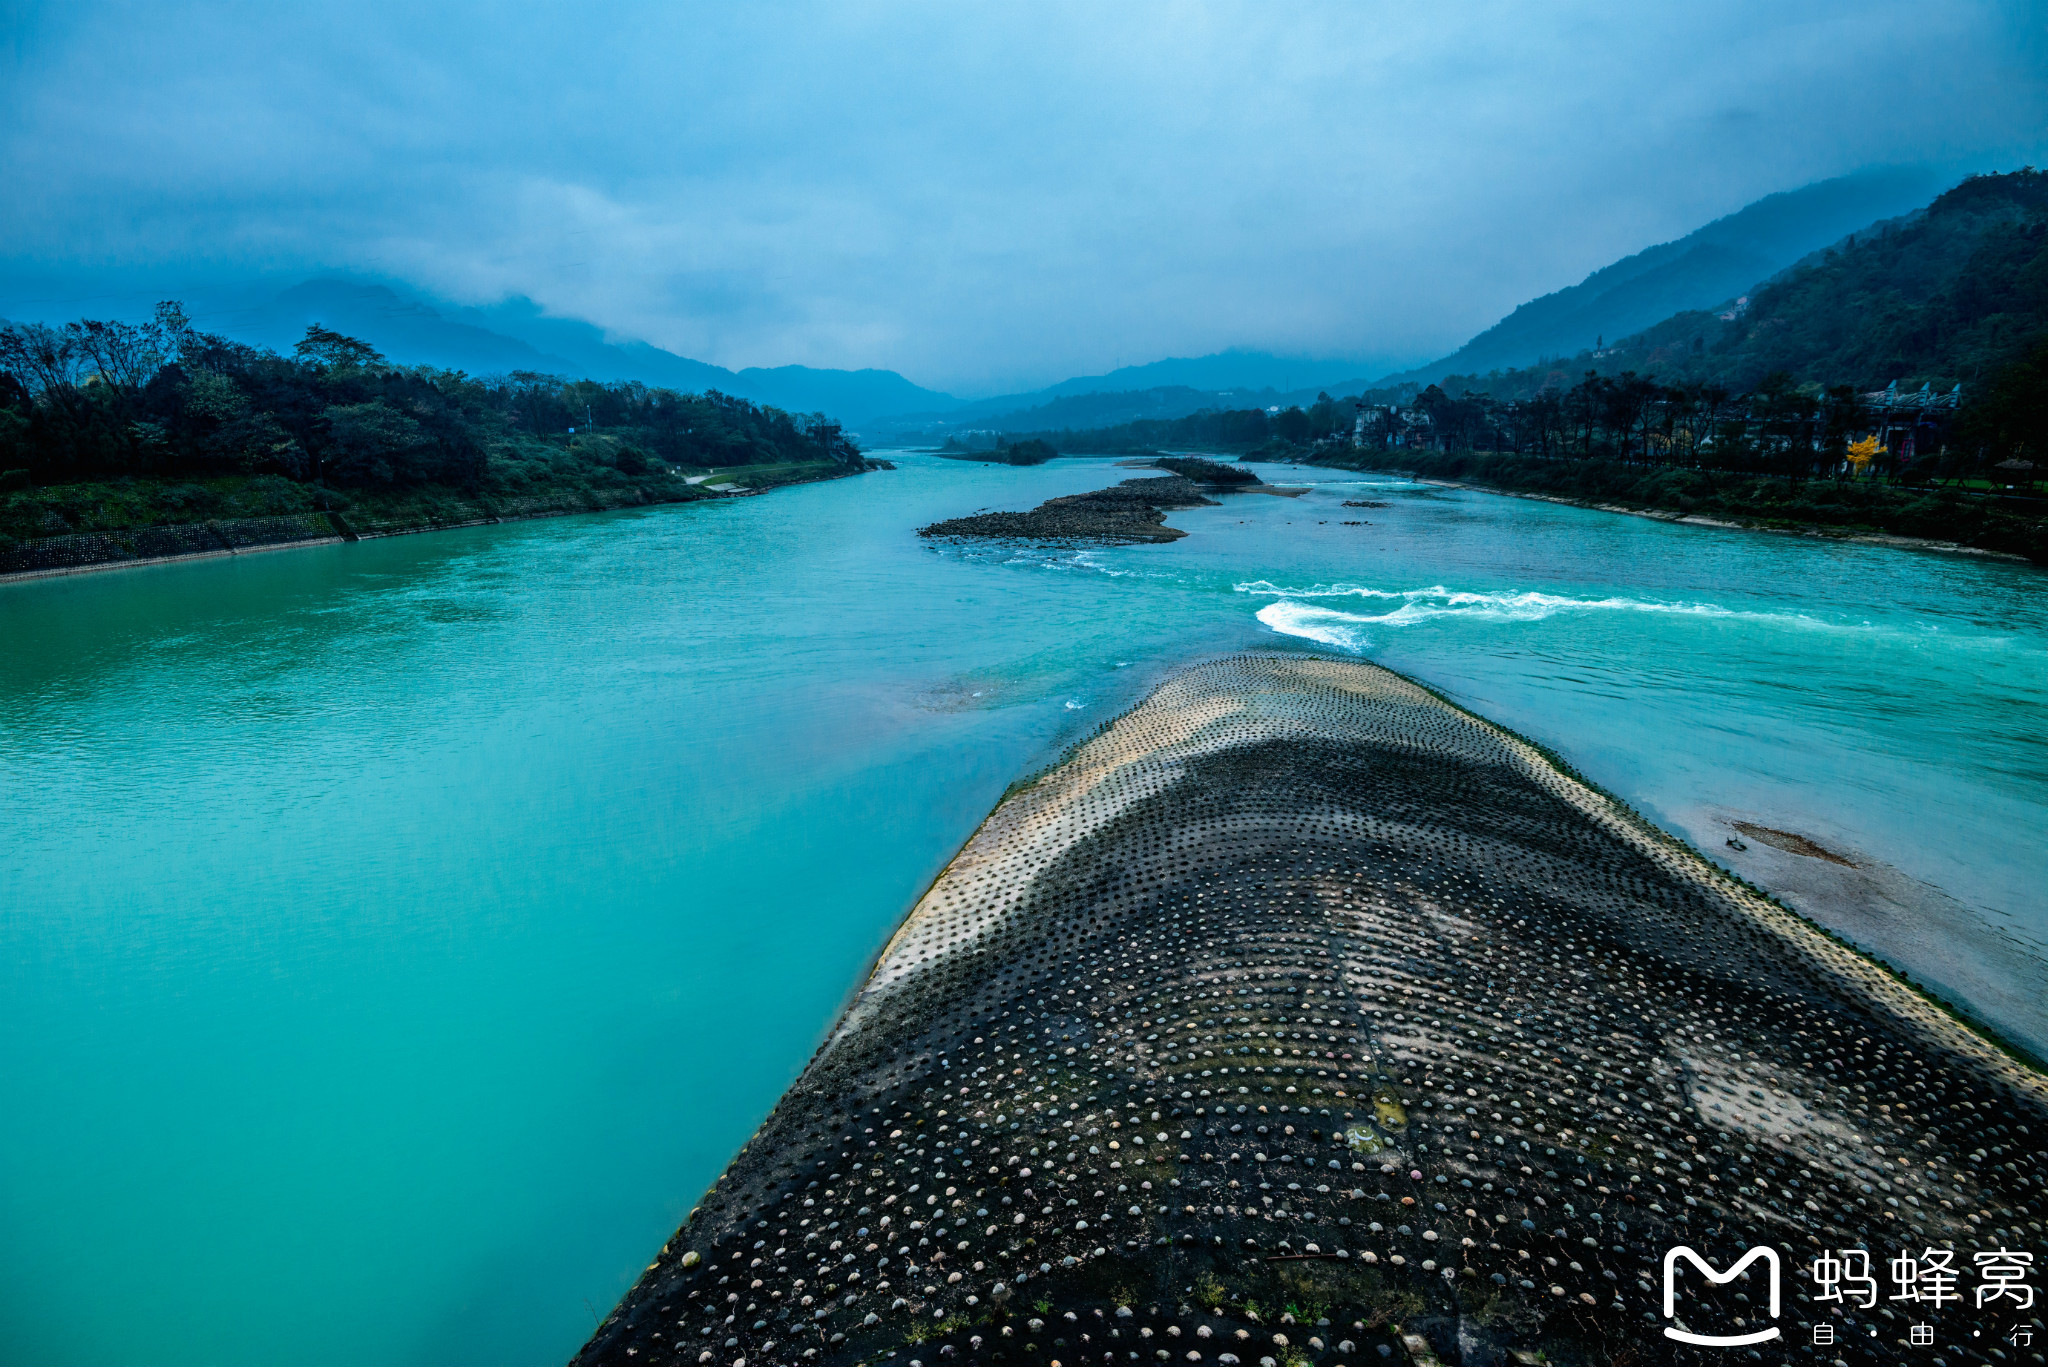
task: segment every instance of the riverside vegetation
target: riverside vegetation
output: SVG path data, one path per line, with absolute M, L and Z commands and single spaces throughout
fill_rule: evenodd
M 2048 521 L 2038 500 L 2023 501 L 1985 496 L 1951 485 L 1913 487 L 1872 479 L 1799 479 L 1702 467 L 1678 468 L 1599 458 L 1553 458 L 1478 450 L 1444 451 L 1412 449 L 1380 452 L 1353 450 L 1319 454 L 1314 463 L 1350 469 L 1394 472 L 1508 492 L 1780 530 L 1813 529 L 1844 535 L 1876 533 L 1942 542 L 2048 563 Z
M 368 343 L 313 325 L 289 357 L 196 331 L 176 303 L 164 303 L 146 325 L 97 321 L 0 327 L 0 572 L 36 570 L 525 516 L 691 500 L 868 469 L 859 448 L 822 414 L 796 415 L 717 393 L 692 395 L 630 383 L 603 383 L 524 372 L 488 377 L 391 364 Z
M 1061 450 L 1123 453 L 1179 447 L 1373 470 L 1403 470 L 1500 489 L 1785 527 L 1878 532 L 1940 540 L 2048 561 L 2048 507 L 2036 495 L 2048 465 L 2048 174 L 2029 170 L 1968 179 L 1919 213 L 1850 237 L 1717 310 L 1683 312 L 1629 339 L 1523 369 L 1464 375 L 1279 410 L 1214 411 L 1093 431 L 1034 434 Z

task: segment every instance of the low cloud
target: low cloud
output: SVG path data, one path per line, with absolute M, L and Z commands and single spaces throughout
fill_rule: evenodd
M 28 9 L 11 27 L 0 227 L 11 275 L 160 272 L 167 281 L 334 269 L 389 278 L 465 303 L 515 295 L 720 365 L 889 366 L 931 386 L 976 393 L 1234 346 L 1288 353 L 1388 358 L 1444 353 L 1520 301 L 1769 193 L 1876 163 L 2008 166 L 2037 158 L 2048 116 L 2041 43 L 2024 6 L 1751 3 L 1712 7 L 1239 5 L 452 8 L 408 5 Z

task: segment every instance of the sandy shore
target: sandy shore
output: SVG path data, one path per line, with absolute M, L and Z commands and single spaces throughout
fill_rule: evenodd
M 578 1363 L 996 1363 L 1375 1364 L 1390 1360 L 1706 1361 L 1663 1336 L 1661 1258 L 1682 1243 L 1725 1265 L 1751 1244 L 1781 1249 L 1788 1281 L 1780 1315 L 1765 1314 L 1761 1281 L 1688 1285 L 1684 1319 L 1725 1333 L 1774 1327 L 1802 1354 L 1816 1319 L 1833 1319 L 1843 1361 L 1897 1361 L 1903 1320 L 1807 1299 L 1801 1273 L 1820 1249 L 1953 1246 L 1967 1269 L 1971 1251 L 2040 1244 L 2044 1080 L 1858 955 L 1572 777 L 1532 746 L 1378 667 L 1297 656 L 1244 656 L 1191 667 L 1000 805 L 911 913 L 800 1080 L 588 1344 Z M 1978 1316 L 1950 1308 L 1931 1351 L 1970 1362 Z

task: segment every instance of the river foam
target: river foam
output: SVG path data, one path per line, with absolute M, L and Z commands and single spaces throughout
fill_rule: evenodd
M 1369 646 L 1368 626 L 1403 627 L 1446 618 L 1464 618 L 1495 622 L 1535 622 L 1560 614 L 1614 611 L 1775 622 L 1804 627 L 1825 627 L 1833 625 L 1805 614 L 1747 611 L 1701 602 L 1666 601 L 1619 596 L 1585 599 L 1532 590 L 1492 592 L 1457 590 L 1441 585 L 1405 590 L 1386 590 L 1348 584 L 1318 585 L 1304 589 L 1288 588 L 1262 580 L 1234 584 L 1236 592 L 1276 598 L 1255 615 L 1272 630 L 1353 651 Z M 1328 605 L 1327 600 L 1351 600 L 1361 609 L 1371 605 L 1382 610 L 1348 610 Z
M 1256 612 L 1257 620 L 1278 633 L 1307 639 L 1354 653 L 1362 651 L 1372 643 L 1363 626 L 1373 619 L 1311 604 L 1290 600 L 1282 600 L 1267 605 Z

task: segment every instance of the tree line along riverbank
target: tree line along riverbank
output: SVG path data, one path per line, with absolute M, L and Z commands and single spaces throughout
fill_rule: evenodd
M 43 573 L 141 560 L 717 497 L 859 472 L 873 465 L 825 414 L 792 414 L 716 393 L 684 394 L 633 383 L 602 383 L 524 372 L 488 377 L 391 364 L 369 344 L 313 325 L 289 357 L 194 330 L 176 303 L 164 303 L 147 324 L 83 320 L 58 327 L 25 323 L 0 328 L 0 574 Z
M 426 484 L 398 491 L 332 491 L 259 476 L 176 482 L 133 479 L 36 489 L 0 499 L 0 578 L 29 577 L 187 557 L 226 554 L 337 540 L 343 541 L 539 517 L 587 513 L 742 496 L 789 484 L 845 477 L 879 463 L 812 462 L 627 478 L 605 468 L 567 469 L 548 479 L 470 488 Z
M 2048 563 L 2048 501 L 1970 492 L 1953 486 L 1907 487 L 1870 480 L 1803 479 L 1715 470 L 1649 467 L 1610 459 L 1555 458 L 1476 451 L 1339 449 L 1303 454 L 1304 462 L 1332 468 L 1402 473 L 1496 490 L 1646 511 L 1707 518 L 1767 529 L 1812 530 L 1835 535 L 1880 534 L 1943 542 Z
M 1358 469 L 1399 470 L 1509 491 L 1778 527 L 1891 534 L 2048 559 L 2048 500 L 2042 497 L 2048 436 L 2048 174 L 2030 170 L 1969 178 L 1919 212 L 1853 235 L 1713 309 L 1684 311 L 1631 336 L 1516 369 L 1403 382 L 1297 407 L 1202 412 L 1087 431 L 1012 432 L 1009 437 L 1074 453 L 1134 454 L 1186 448 Z

